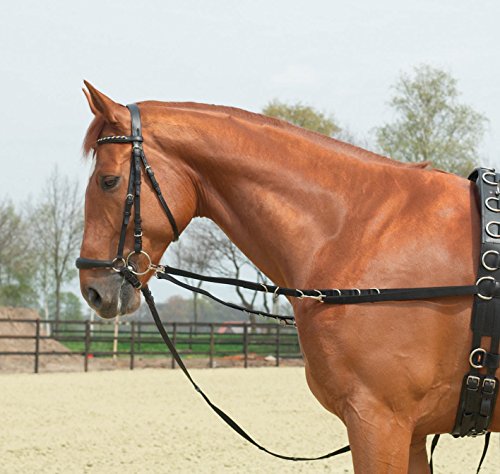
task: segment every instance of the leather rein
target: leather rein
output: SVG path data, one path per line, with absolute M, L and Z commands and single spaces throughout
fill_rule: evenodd
M 164 328 L 156 308 L 152 294 L 147 285 L 142 285 L 138 277 L 152 271 L 160 279 L 166 280 L 191 291 L 203 294 L 230 308 L 275 319 L 286 325 L 295 325 L 294 317 L 253 310 L 219 299 L 207 291 L 180 281 L 173 276 L 186 277 L 208 282 L 242 287 L 250 290 L 303 299 L 312 299 L 319 303 L 340 305 L 394 301 L 424 300 L 437 298 L 476 295 L 475 304 L 493 300 L 500 301 L 500 285 L 491 275 L 480 276 L 474 285 L 386 289 L 373 288 L 365 289 L 293 289 L 236 279 L 206 276 L 165 265 L 155 265 L 142 246 L 142 226 L 140 204 L 142 168 L 150 183 L 173 231 L 174 241 L 178 240 L 180 233 L 174 217 L 163 196 L 159 185 L 144 153 L 140 112 L 137 104 L 128 104 L 131 117 L 131 136 L 105 136 L 96 141 L 97 146 L 109 144 L 132 144 L 129 180 L 116 256 L 111 260 L 103 260 L 80 257 L 76 260 L 76 267 L 81 270 L 94 269 L 109 269 L 118 273 L 135 288 L 141 290 L 162 338 L 178 364 L 195 389 L 215 412 L 235 431 L 258 448 L 276 457 L 288 460 L 301 461 L 325 459 L 349 451 L 349 445 L 317 458 L 285 456 L 269 451 L 254 440 L 226 414 L 209 400 L 192 378 Z M 493 375 L 500 361 L 493 344 L 490 353 L 479 347 L 481 337 L 475 336 L 470 361 L 473 370 L 464 379 L 461 402 L 454 432 L 455 436 L 485 434 L 491 420 L 499 382 Z M 473 411 L 479 412 L 485 402 L 482 396 L 481 383 L 489 395 L 494 394 L 493 400 L 489 405 L 489 413 L 481 418 L 480 429 L 469 418 L 467 429 L 460 429 L 460 419 L 467 416 L 460 414 L 460 407 L 469 414 Z M 482 264 L 485 269 L 499 270 L 500 264 L 500 251 L 490 245 L 482 254 Z M 126 234 L 133 212 L 134 229 L 134 249 L 126 255 L 124 251 Z M 478 370 L 483 367 L 487 358 L 496 360 L 496 368 L 488 368 L 488 376 L 480 375 Z M 142 271 L 132 259 L 133 255 L 146 260 L 147 267 Z M 440 435 L 435 435 L 432 445 L 430 464 L 432 473 L 432 455 Z M 496 175 L 491 170 L 479 169 L 476 174 Z M 472 391 L 477 395 L 464 401 L 464 392 Z M 493 221 L 486 225 L 486 230 L 491 234 L 490 224 L 497 224 L 500 228 L 500 222 Z M 500 323 L 496 323 L 496 331 L 500 334 Z M 488 447 L 486 442 L 481 463 Z M 492 197 L 485 201 L 491 207 Z M 490 262 L 490 257 L 495 257 L 495 264 Z M 496 180 L 493 184 L 500 190 Z M 474 403 L 479 407 L 471 408 Z M 493 339 L 498 341 L 500 335 Z

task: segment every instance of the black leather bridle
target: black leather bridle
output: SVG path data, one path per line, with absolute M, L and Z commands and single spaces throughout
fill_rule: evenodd
M 102 260 L 79 257 L 76 261 L 77 269 L 109 268 L 120 273 L 136 288 L 141 288 L 140 282 L 137 277 L 157 268 L 152 262 L 148 253 L 142 249 L 142 224 L 140 206 L 141 182 L 141 168 L 144 167 L 145 172 L 157 196 L 159 202 L 171 226 L 174 236 L 173 240 L 179 240 L 179 231 L 175 219 L 162 194 L 161 190 L 151 167 L 148 163 L 142 146 L 143 140 L 140 113 L 137 104 L 128 104 L 131 117 L 131 136 L 110 136 L 99 138 L 96 142 L 97 146 L 108 144 L 132 144 L 132 152 L 127 193 L 125 200 L 123 216 L 116 257 L 112 260 Z M 132 212 L 134 208 L 134 250 L 125 257 L 124 250 L 126 235 Z M 140 272 L 130 260 L 133 255 L 143 255 L 147 260 L 147 268 Z
M 488 446 L 489 436 L 488 428 L 493 414 L 498 390 L 498 383 L 495 373 L 500 364 L 500 357 L 497 352 L 500 341 L 500 319 L 495 316 L 495 309 L 500 313 L 500 230 L 496 233 L 491 230 L 495 224 L 500 229 L 500 221 L 491 220 L 483 222 L 486 216 L 500 212 L 500 175 L 489 169 L 478 169 L 469 177 L 478 185 L 481 201 L 482 227 L 482 239 L 480 269 L 477 282 L 473 285 L 416 288 L 382 289 L 293 289 L 236 279 L 205 276 L 164 265 L 153 264 L 150 257 L 142 248 L 142 226 L 140 204 L 142 167 L 172 228 L 174 241 L 180 237 L 176 221 L 163 196 L 153 171 L 144 154 L 140 113 L 137 104 L 129 104 L 128 108 L 131 115 L 131 136 L 104 136 L 96 141 L 97 146 L 108 144 L 132 144 L 132 151 L 128 186 L 116 256 L 111 260 L 103 260 L 80 257 L 76 260 L 76 267 L 81 270 L 88 269 L 110 269 L 121 274 L 134 288 L 141 289 L 161 336 L 178 364 L 194 387 L 214 411 L 235 431 L 258 448 L 274 456 L 287 460 L 304 461 L 329 458 L 351 450 L 348 446 L 322 456 L 313 458 L 285 456 L 269 451 L 254 440 L 226 414 L 213 404 L 193 380 L 163 326 L 155 305 L 153 297 L 147 285 L 142 286 L 138 277 L 152 271 L 158 278 L 167 280 L 186 289 L 200 293 L 234 309 L 277 319 L 286 324 L 294 324 L 294 317 L 278 315 L 248 309 L 221 300 L 205 290 L 177 280 L 172 275 L 192 278 L 204 281 L 242 287 L 247 289 L 302 299 L 309 298 L 321 303 L 334 304 L 352 304 L 429 299 L 458 296 L 475 295 L 473 311 L 473 326 L 474 336 L 470 362 L 473 369 L 464 379 L 460 403 L 453 435 L 458 436 L 468 436 L 487 433 L 481 464 Z M 134 227 L 134 249 L 125 256 L 124 250 L 127 231 L 133 209 Z M 146 257 L 147 266 L 142 272 L 131 259 L 133 255 Z M 479 347 L 483 336 L 492 337 L 490 353 Z M 430 453 L 435 449 L 439 435 L 435 435 Z M 479 374 L 479 368 L 488 367 L 487 375 Z M 498 202 L 499 208 L 492 208 L 493 201 Z M 492 277 L 491 272 L 499 272 Z M 491 263 L 492 255 L 495 261 Z

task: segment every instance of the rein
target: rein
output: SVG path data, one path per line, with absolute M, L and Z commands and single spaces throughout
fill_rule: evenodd
M 373 288 L 365 289 L 294 289 L 237 279 L 207 276 L 164 265 L 155 265 L 142 246 L 142 225 L 140 207 L 141 181 L 142 167 L 150 182 L 173 231 L 174 241 L 179 239 L 179 230 L 174 217 L 163 196 L 159 185 L 144 153 L 140 112 L 137 104 L 128 104 L 132 123 L 130 136 L 110 136 L 99 138 L 96 142 L 97 146 L 108 144 L 132 144 L 132 151 L 128 186 L 116 256 L 111 260 L 103 260 L 80 257 L 76 260 L 76 267 L 81 270 L 90 269 L 110 269 L 118 273 L 135 288 L 141 290 L 162 338 L 175 360 L 194 388 L 223 421 L 249 442 L 265 452 L 281 459 L 297 461 L 305 461 L 326 459 L 349 451 L 351 447 L 347 446 L 322 456 L 310 458 L 286 456 L 269 451 L 254 440 L 233 420 L 212 402 L 193 380 L 165 329 L 158 314 L 152 294 L 147 285 L 143 286 L 138 277 L 153 271 L 157 277 L 194 292 L 202 294 L 230 308 L 275 319 L 286 325 L 296 325 L 294 316 L 280 315 L 252 310 L 222 300 L 205 290 L 177 280 L 173 275 L 214 283 L 241 287 L 251 290 L 301 299 L 311 299 L 319 303 L 343 305 L 392 301 L 424 300 L 438 298 L 475 295 L 473 313 L 473 328 L 474 332 L 472 352 L 469 359 L 472 370 L 464 379 L 460 404 L 453 436 L 473 436 L 486 433 L 485 446 L 478 470 L 479 471 L 487 450 L 490 434 L 487 430 L 493 414 L 498 388 L 495 372 L 500 364 L 498 349 L 500 342 L 500 319 L 492 316 L 492 302 L 500 307 L 500 283 L 487 272 L 497 272 L 500 280 L 500 222 L 493 220 L 483 224 L 480 273 L 478 279 L 474 285 L 386 289 Z M 481 196 L 485 195 L 486 212 L 500 213 L 500 209 L 491 205 L 494 200 L 500 207 L 500 176 L 491 170 L 478 169 L 469 178 L 477 182 Z M 125 256 L 124 250 L 126 234 L 133 211 L 134 228 L 134 249 Z M 490 336 L 492 340 L 490 353 L 480 347 L 481 336 Z M 146 258 L 147 266 L 142 272 L 137 263 L 130 259 L 134 256 Z M 430 465 L 432 473 L 432 456 L 440 435 L 435 435 L 432 444 Z M 479 368 L 488 367 L 488 375 L 479 374 Z M 484 190 L 485 186 L 495 186 L 495 193 Z M 498 226 L 499 230 L 495 232 L 494 226 Z

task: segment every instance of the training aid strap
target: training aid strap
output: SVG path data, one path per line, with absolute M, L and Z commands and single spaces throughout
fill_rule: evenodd
M 205 401 L 220 418 L 235 431 L 241 436 L 259 449 L 271 455 L 285 460 L 298 461 L 309 461 L 326 459 L 350 451 L 350 446 L 348 445 L 330 453 L 317 457 L 299 457 L 287 456 L 272 452 L 258 443 L 249 435 L 230 417 L 213 403 L 209 399 L 202 390 L 195 382 L 189 373 L 181 358 L 164 327 L 157 311 L 152 294 L 148 287 L 144 286 L 141 290 L 147 303 L 159 332 L 176 362 L 189 380 L 197 392 L 202 396 Z

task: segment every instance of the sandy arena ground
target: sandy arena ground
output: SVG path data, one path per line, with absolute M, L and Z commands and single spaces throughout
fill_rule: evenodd
M 132 371 L 43 374 L 0 374 L 0 473 L 262 473 L 352 473 L 350 454 L 345 454 L 333 460 L 299 463 L 274 459 L 242 440 L 216 417 L 186 381 L 180 370 L 147 369 Z M 195 378 L 216 404 L 227 410 L 253 436 L 269 448 L 286 454 L 308 456 L 319 455 L 346 444 L 346 432 L 342 424 L 319 405 L 307 389 L 303 368 L 211 369 L 196 369 L 192 371 Z M 482 439 L 455 440 L 447 435 L 438 448 L 435 473 L 473 473 L 482 450 Z M 500 473 L 498 435 L 494 435 L 482 474 Z

